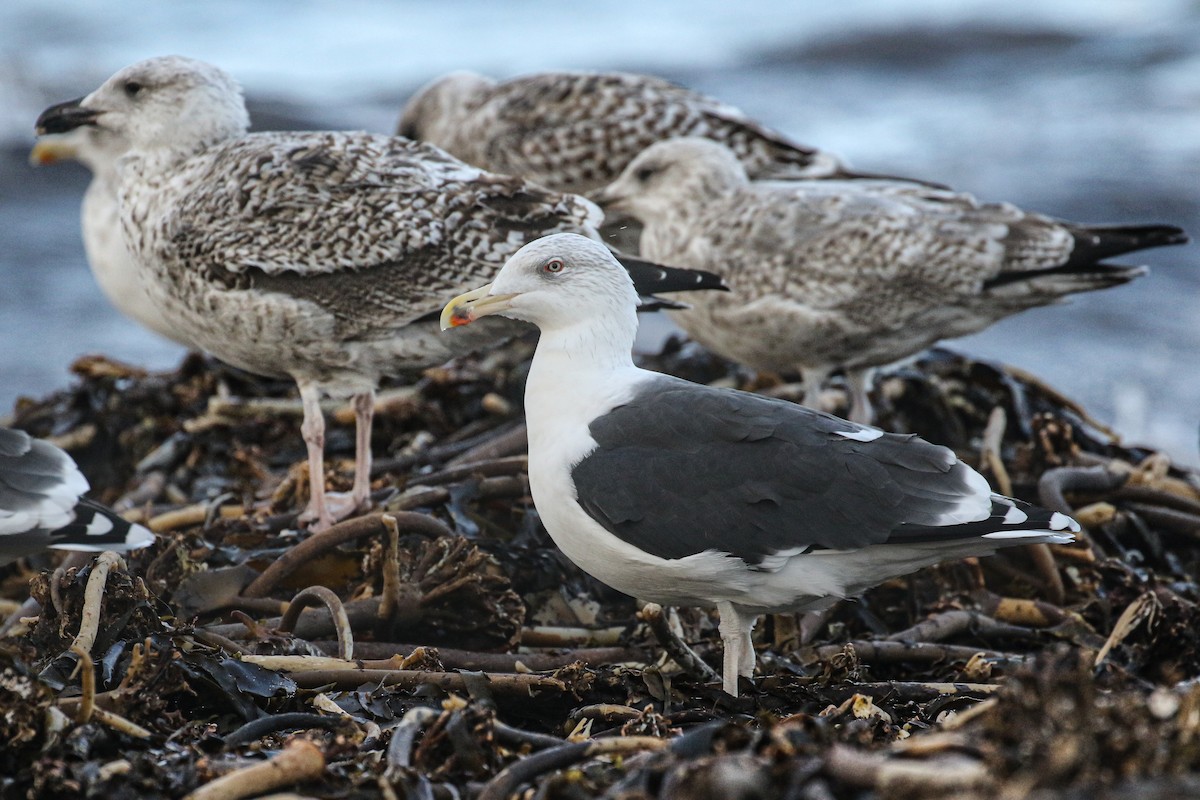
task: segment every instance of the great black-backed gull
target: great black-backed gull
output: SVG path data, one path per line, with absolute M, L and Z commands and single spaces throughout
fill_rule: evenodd
M 126 67 L 77 104 L 62 104 L 42 125 L 60 130 L 88 125 L 118 135 L 130 144 L 119 169 L 120 218 L 126 245 L 138 260 L 148 292 L 166 321 L 191 343 L 238 367 L 263 375 L 294 378 L 300 388 L 311 476 L 310 516 L 319 528 L 367 503 L 373 393 L 380 377 L 406 368 L 436 364 L 492 338 L 487 336 L 437 337 L 437 314 L 447 298 L 490 275 L 524 243 L 550 232 L 575 231 L 594 236 L 603 214 L 584 198 L 551 192 L 518 178 L 489 173 L 465 164 L 429 144 L 360 132 L 247 133 L 248 117 L 239 85 L 216 66 L 180 57 L 160 57 Z M 355 481 L 350 497 L 325 499 L 323 462 L 324 422 L 318 406 L 321 393 L 352 398 L 357 420 Z M 720 284 L 710 276 L 631 261 L 639 289 L 651 292 Z
M 47 442 L 35 439 L 19 429 L 0 428 L 0 566 L 47 548 L 94 552 L 109 550 L 126 551 L 147 546 L 155 541 L 153 534 L 143 526 L 128 522 L 109 509 L 84 497 L 90 485 L 70 457 L 62 450 Z
M 400 135 L 431 142 L 469 163 L 490 170 L 518 175 L 556 190 L 586 193 L 610 183 L 645 147 L 667 138 L 692 135 L 709 137 L 729 145 L 753 177 L 818 178 L 853 175 L 833 154 L 804 146 L 754 120 L 735 107 L 653 76 L 613 72 L 550 72 L 497 81 L 465 70 L 441 77 L 417 91 L 404 108 L 398 128 Z
M 1094 226 L 1063 222 L 1004 203 L 980 203 L 969 195 L 912 183 L 882 180 L 751 182 L 738 159 L 724 146 L 703 138 L 689 137 L 657 143 L 638 156 L 615 182 L 592 196 L 606 208 L 629 214 L 642 223 L 641 253 L 650 259 L 719 272 L 734 289 L 729 295 L 685 298 L 691 307 L 671 314 L 690 336 L 715 352 L 759 370 L 802 370 L 809 402 L 831 370 L 846 368 L 852 389 L 852 420 L 870 422 L 866 388 L 870 368 L 910 356 L 940 339 L 971 334 L 1019 311 L 1056 302 L 1070 294 L 1118 285 L 1145 273 L 1145 268 L 1101 263 L 1127 252 L 1188 241 L 1183 231 L 1171 225 Z
M 530 491 L 547 531 L 567 556 L 599 580 L 644 601 L 717 607 L 724 646 L 724 688 L 736 695 L 738 675 L 750 676 L 755 659 L 749 635 L 759 614 L 816 608 L 885 580 L 946 559 L 985 554 L 1008 545 L 1071 541 L 1076 521 L 993 493 L 984 478 L 945 449 L 911 435 L 891 434 L 782 401 L 733 390 L 711 388 L 634 367 L 630 352 L 637 328 L 636 295 L 625 273 L 602 246 L 579 236 L 560 233 L 526 245 L 509 260 L 491 284 L 453 299 L 442 312 L 442 327 L 456 327 L 494 313 L 531 322 L 542 330 L 526 387 Z
M 191 346 L 163 317 L 158 305 L 151 300 L 141 280 L 137 262 L 126 246 L 121 231 L 117 193 L 117 161 L 128 147 L 122 138 L 97 126 L 87 125 L 70 129 L 63 128 L 78 108 L 78 100 L 46 109 L 35 126 L 40 138 L 29 155 L 34 165 L 44 165 L 66 160 L 77 160 L 94 174 L 81 204 L 81 232 L 87 260 L 94 278 L 105 295 L 118 311 L 159 335 L 186 346 Z

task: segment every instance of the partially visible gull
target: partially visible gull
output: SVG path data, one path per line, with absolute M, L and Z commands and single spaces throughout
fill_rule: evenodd
M 806 178 L 853 177 L 835 155 L 802 145 L 754 120 L 740 110 L 699 93 L 652 76 L 625 73 L 547 72 L 499 82 L 473 72 L 451 72 L 420 89 L 404 107 L 398 129 L 400 135 L 433 143 L 465 161 L 486 169 L 517 175 L 554 189 L 586 194 L 609 183 L 646 147 L 665 138 L 691 135 L 708 137 L 729 145 L 753 177 Z
M 39 138 L 31 152 L 31 161 L 38 166 L 65 160 L 78 160 L 94 174 L 81 205 L 81 232 L 88 263 L 95 280 L 109 301 L 124 315 L 162 336 L 185 346 L 192 346 L 167 322 L 141 282 L 137 262 L 126 246 L 121 232 L 117 194 L 117 161 L 128 147 L 122 138 L 101 128 L 91 125 L 65 130 L 62 122 L 70 119 L 71 109 L 77 107 L 78 100 L 45 110 L 36 124 Z
M 353 132 L 247 133 L 248 117 L 238 83 L 220 68 L 183 57 L 160 57 L 127 66 L 74 106 L 65 104 L 43 124 L 61 129 L 92 126 L 125 138 L 130 148 L 121 161 L 118 192 L 125 243 L 138 260 L 149 294 L 169 324 L 197 346 L 244 370 L 297 381 L 304 409 L 303 433 L 308 449 L 312 499 L 307 514 L 319 529 L 367 503 L 370 477 L 370 432 L 374 391 L 380 377 L 408 367 L 430 366 L 494 338 L 495 334 L 437 337 L 437 313 L 448 298 L 492 273 L 524 243 L 550 232 L 575 231 L 593 236 L 603 214 L 584 198 L 551 192 L 518 178 L 489 173 L 462 163 L 433 146 L 400 138 Z M 355 481 L 350 497 L 325 497 L 323 460 L 324 422 L 318 405 L 321 394 L 352 398 L 357 420 Z M 649 292 L 720 285 L 712 276 L 630 262 L 640 289 Z
M 1069 517 L 992 493 L 986 480 L 947 449 L 910 435 L 890 434 L 789 403 L 739 391 L 708 387 L 634 367 L 630 353 L 637 327 L 637 296 L 624 272 L 604 247 L 580 236 L 559 233 L 528 244 L 509 259 L 492 283 L 452 300 L 442 312 L 442 327 L 456 327 L 494 313 L 534 323 L 542 330 L 526 386 L 530 491 L 547 531 L 567 556 L 592 576 L 636 598 L 662 603 L 717 607 L 724 646 L 724 689 L 736 695 L 738 675 L 751 676 L 755 660 L 750 635 L 757 615 L 818 608 L 884 580 L 947 559 L 983 555 L 1009 545 L 1070 542 L 1080 526 Z
M 111 510 L 83 496 L 90 486 L 70 457 L 59 448 L 16 429 L 0 428 L 0 566 L 48 548 L 95 552 L 108 550 L 125 551 L 141 548 L 153 543 L 154 535 L 141 525 L 128 522 Z
M 803 371 L 808 405 L 825 378 L 835 369 L 846 369 L 852 392 L 851 419 L 869 423 L 871 414 L 866 389 L 870 369 L 910 356 L 940 339 L 972 334 L 1025 309 L 1057 302 L 1068 295 L 1122 284 L 1145 273 L 1145 268 L 1105 263 L 1109 258 L 1137 250 L 1188 241 L 1182 229 L 1168 225 L 1093 226 L 1060 221 L 1004 203 L 980 203 L 969 195 L 913 183 L 882 180 L 751 182 L 733 152 L 710 140 L 690 136 L 655 144 L 636 158 L 615 182 L 593 196 L 606 208 L 629 214 L 642 223 L 641 252 L 645 257 L 681 266 L 710 269 L 722 275 L 734 290 L 725 296 L 686 296 L 691 308 L 671 313 L 692 338 L 719 354 L 758 370 Z

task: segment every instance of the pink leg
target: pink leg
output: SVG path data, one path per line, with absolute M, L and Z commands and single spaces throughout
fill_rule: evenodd
M 325 424 L 319 401 L 320 397 L 318 388 L 312 384 L 299 384 L 303 410 L 303 419 L 301 430 L 307 447 L 310 477 L 310 491 L 311 497 L 308 508 L 301 517 L 311 521 L 310 529 L 316 531 L 324 530 L 333 524 L 334 520 L 326 503 L 323 453 Z
M 372 459 L 371 444 L 371 431 L 375 399 L 374 390 L 354 395 L 352 402 L 356 417 L 356 451 L 355 476 L 351 497 L 355 511 L 363 511 L 369 504 Z

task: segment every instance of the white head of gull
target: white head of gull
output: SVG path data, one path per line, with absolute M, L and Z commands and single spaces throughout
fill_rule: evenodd
M 561 233 L 528 244 L 509 259 L 491 284 L 456 298 L 443 309 L 442 328 L 457 327 L 495 313 L 531 322 L 542 330 L 526 386 L 530 491 L 547 531 L 567 556 L 594 577 L 631 596 L 664 604 L 717 607 L 724 646 L 724 689 L 735 695 L 739 676 L 751 677 L 755 660 L 750 634 L 758 614 L 817 609 L 885 580 L 946 559 L 988 554 L 1000 547 L 1041 542 L 1068 542 L 1079 528 L 1074 519 L 992 493 L 985 479 L 945 449 L 911 435 L 890 434 L 782 401 L 738 391 L 712 388 L 637 368 L 631 360 L 637 297 L 625 273 L 603 246 L 579 236 Z
M 95 280 L 107 298 L 118 311 L 159 335 L 188 347 L 195 346 L 165 319 L 158 305 L 152 301 L 143 283 L 137 261 L 126 245 L 121 231 L 118 196 L 118 161 L 129 147 L 124 138 L 108 130 L 89 124 L 59 132 L 54 130 L 64 106 L 78 108 L 78 100 L 48 108 L 41 116 L 37 125 L 39 138 L 30 154 L 31 163 L 40 166 L 71 160 L 79 161 L 94 174 L 81 204 L 81 232 L 88 264 Z M 50 127 L 43 125 L 43 120 L 49 122 Z
M 302 429 L 308 452 L 311 500 L 306 515 L 318 529 L 368 504 L 370 485 L 370 436 L 375 389 L 382 376 L 436 364 L 498 338 L 494 330 L 439 337 L 435 318 L 445 300 L 488 277 L 523 244 L 551 232 L 571 231 L 599 238 L 600 210 L 584 198 L 548 191 L 519 178 L 485 172 L 423 142 L 359 132 L 247 132 L 248 118 L 238 82 L 218 67 L 192 59 L 172 56 L 149 59 L 122 69 L 80 102 L 61 104 L 44 114 L 40 124 L 59 133 L 87 126 L 121 138 L 129 147 L 119 163 L 119 216 L 125 245 L 134 257 L 151 301 L 180 338 L 228 363 L 257 374 L 294 379 L 305 411 Z M 357 420 L 355 478 L 349 497 L 326 495 L 323 455 L 324 428 L 320 396 L 352 397 Z M 628 266 L 647 293 L 697 287 L 714 276 L 631 261 Z
M 90 486 L 72 459 L 61 449 L 47 442 L 35 439 L 20 430 L 0 427 L 0 566 L 47 548 L 90 552 L 134 550 L 147 546 L 155 540 L 153 534 L 143 526 L 126 521 L 110 509 L 83 496 Z
M 939 340 L 973 333 L 1022 310 L 1058 302 L 1071 294 L 1119 285 L 1144 274 L 1144 268 L 1104 263 L 1110 257 L 1141 249 L 1188 241 L 1181 229 L 1168 225 L 1096 226 L 1063 222 L 1004 203 L 981 203 L 969 195 L 905 180 L 751 181 L 734 151 L 708 138 L 684 137 L 655 143 L 633 159 L 614 182 L 591 196 L 608 210 L 625 213 L 642 223 L 641 253 L 653 261 L 716 271 L 732 285 L 729 295 L 686 297 L 690 307 L 670 314 L 691 337 L 718 354 L 760 371 L 803 372 L 807 403 L 812 405 L 822 381 L 836 369 L 845 369 L 852 394 L 850 419 L 870 421 L 867 386 L 871 369 L 909 357 Z

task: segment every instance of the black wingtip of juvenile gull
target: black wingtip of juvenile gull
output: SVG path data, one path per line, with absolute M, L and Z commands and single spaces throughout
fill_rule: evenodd
M 614 257 L 626 268 L 639 294 L 644 295 L 682 291 L 695 291 L 704 290 L 729 291 L 729 287 L 719 275 L 705 270 L 681 268 L 666 266 L 635 257 L 613 250 Z

